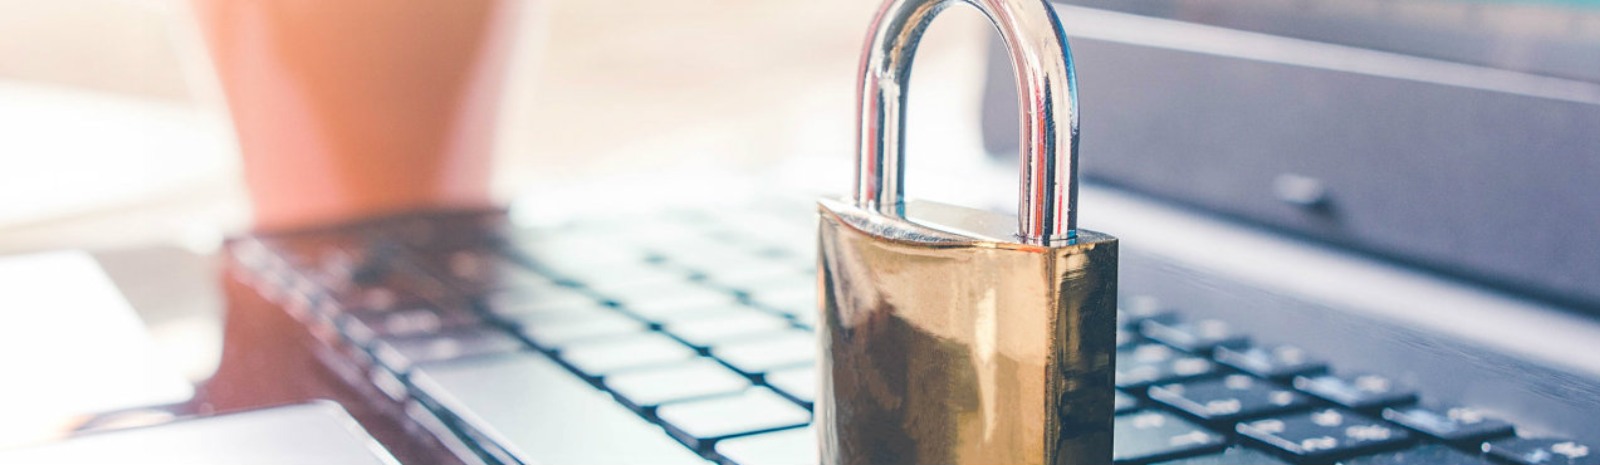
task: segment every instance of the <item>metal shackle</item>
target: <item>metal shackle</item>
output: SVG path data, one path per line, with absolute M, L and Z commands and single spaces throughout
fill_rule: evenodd
M 1065 35 L 1054 10 L 1043 0 L 889 0 L 874 18 L 862 60 L 858 95 L 860 104 L 855 199 L 857 207 L 903 218 L 903 179 L 905 108 L 912 61 L 923 33 L 940 11 L 957 2 L 976 7 L 997 28 L 1009 54 L 1018 85 L 1021 114 L 1021 169 L 1018 236 L 1024 243 L 1047 244 L 1074 239 L 1076 226 L 1076 176 L 1078 121 L 1075 74 Z

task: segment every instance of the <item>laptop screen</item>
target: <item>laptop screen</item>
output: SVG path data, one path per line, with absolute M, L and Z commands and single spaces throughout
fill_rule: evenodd
M 1229 0 L 1069 0 L 1065 3 L 1136 14 L 1467 63 L 1530 73 L 1600 82 L 1600 0 L 1314 0 L 1292 1 Z
M 1593 231 L 1600 230 L 1600 167 L 1594 156 L 1600 146 L 1600 48 L 1600 1 L 1314 0 L 1072 0 L 1057 6 L 1076 64 L 1080 88 L 1082 172 L 1087 179 L 1308 239 L 1567 305 L 1600 309 L 1600 248 L 1593 247 Z M 992 47 L 983 117 L 985 146 L 997 159 L 1015 159 L 1017 140 L 1015 84 L 1001 44 Z

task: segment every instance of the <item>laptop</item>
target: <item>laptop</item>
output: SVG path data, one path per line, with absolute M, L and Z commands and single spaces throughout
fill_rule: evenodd
M 1116 464 L 1594 464 L 1600 456 L 1600 267 L 1593 236 L 1600 228 L 1592 155 L 1600 145 L 1600 77 L 1569 72 L 1594 56 L 1594 10 L 1579 4 L 1424 1 L 1352 2 L 1075 2 L 1058 10 L 1075 47 L 1085 95 L 1083 225 L 1122 238 L 1114 453 Z M 812 411 L 817 394 L 815 197 L 833 192 L 763 190 L 725 180 L 662 176 L 661 184 L 627 184 L 630 192 L 665 192 L 691 185 L 715 198 L 674 203 L 636 194 L 622 205 L 555 206 L 589 198 L 545 192 L 510 210 L 420 212 L 312 231 L 243 238 L 229 248 L 248 281 L 310 328 L 388 397 L 373 401 L 399 403 L 467 464 L 646 463 L 798 464 L 818 462 Z M 1492 18 L 1531 9 L 1573 20 L 1562 32 L 1530 38 Z M 1008 155 L 996 155 L 981 168 L 961 173 L 973 184 L 1003 183 L 1016 175 Z M 1009 95 L 990 96 L 983 121 L 1005 140 Z M 1507 59 L 1493 44 L 1531 44 L 1541 52 L 1579 46 L 1589 53 L 1537 53 L 1538 60 Z M 973 206 L 1005 209 L 1014 201 L 1002 190 Z M 1447 39 L 1465 34 L 1485 46 L 1452 49 Z M 1305 29 L 1281 30 L 1280 17 L 1298 18 Z M 995 82 L 1010 82 L 997 64 Z

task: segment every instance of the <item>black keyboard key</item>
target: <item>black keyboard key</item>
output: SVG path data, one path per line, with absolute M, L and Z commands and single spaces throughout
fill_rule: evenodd
M 1236 426 L 1236 431 L 1246 438 L 1299 462 L 1324 462 L 1399 447 L 1410 440 L 1410 436 L 1404 429 L 1345 410 L 1330 408 L 1310 412 L 1241 423 Z
M 1482 450 L 1489 456 L 1505 462 L 1520 465 L 1600 465 L 1600 450 L 1595 449 L 1586 444 L 1571 440 L 1551 438 L 1524 438 L 1514 437 L 1483 443 Z
M 462 425 L 485 436 L 494 438 L 521 463 L 593 464 L 668 463 L 705 464 L 705 460 L 667 435 L 662 428 L 644 419 L 541 354 L 527 353 L 442 366 L 422 365 L 412 379 L 422 393 L 458 418 Z
M 1155 344 L 1143 344 L 1117 351 L 1116 360 L 1115 384 L 1120 389 L 1139 390 L 1151 385 L 1185 381 L 1208 376 L 1216 372 L 1216 366 L 1207 359 L 1179 352 L 1167 346 Z
M 657 409 L 657 415 L 675 436 L 694 447 L 703 447 L 718 439 L 760 432 L 798 427 L 808 424 L 811 418 L 811 412 L 765 388 L 754 388 L 732 396 L 718 397 L 663 405 Z
M 667 365 L 689 360 L 696 356 L 694 350 L 663 334 L 654 332 L 642 332 L 613 338 L 593 339 L 573 343 L 560 350 L 559 357 L 588 376 L 600 376 L 624 370 Z
M 1118 465 L 1147 463 L 1202 454 L 1219 450 L 1225 446 L 1226 438 L 1220 435 L 1190 423 L 1169 413 L 1156 410 L 1143 410 L 1115 416 L 1114 425 L 1113 461 Z
M 728 439 L 715 442 L 715 451 L 738 465 L 815 465 L 820 462 L 817 433 L 812 427 L 806 427 Z
M 1137 398 L 1127 394 L 1120 390 L 1116 390 L 1114 396 L 1114 412 L 1119 414 L 1134 410 L 1139 407 L 1139 402 Z
M 1178 410 L 1208 423 L 1229 425 L 1240 420 L 1289 412 L 1309 407 L 1311 399 L 1301 394 L 1266 381 L 1239 374 L 1232 374 L 1219 379 L 1202 380 L 1173 384 L 1152 386 L 1148 392 L 1150 399 Z
M 751 385 L 745 378 L 710 359 L 700 358 L 687 362 L 668 366 L 618 373 L 604 378 L 604 384 L 627 401 L 639 407 L 652 407 L 665 403 L 739 393 Z
M 1147 338 L 1186 351 L 1196 353 L 1209 353 L 1217 347 L 1242 347 L 1248 343 L 1247 338 L 1232 331 L 1227 324 L 1219 320 L 1209 319 L 1188 322 L 1166 321 L 1159 319 L 1149 319 L 1140 324 L 1140 333 Z
M 1339 465 L 1491 465 L 1488 461 L 1474 455 L 1467 454 L 1440 444 L 1431 444 L 1410 449 L 1356 458 L 1339 462 Z
M 1213 359 L 1222 364 L 1259 377 L 1276 380 L 1287 380 L 1295 376 L 1325 373 L 1328 367 L 1325 363 L 1308 355 L 1305 351 L 1297 347 L 1286 345 L 1278 345 L 1269 347 L 1255 346 L 1242 348 L 1220 347 L 1215 350 Z
M 1241 447 L 1232 447 L 1219 454 L 1208 455 L 1166 462 L 1161 462 L 1156 465 L 1288 465 L 1287 463 L 1265 453 L 1252 449 L 1248 449 Z
M 1460 445 L 1477 444 L 1485 440 L 1512 435 L 1515 431 L 1512 425 L 1504 421 L 1488 417 L 1480 411 L 1467 407 L 1458 407 L 1438 408 L 1417 406 L 1384 409 L 1382 413 L 1383 418 L 1442 441 Z
M 1414 392 L 1395 385 L 1391 379 L 1380 375 L 1370 374 L 1357 374 L 1343 377 L 1329 374 L 1296 377 L 1292 383 L 1296 388 L 1335 404 L 1355 410 L 1374 410 L 1385 407 L 1412 403 L 1417 399 Z
M 524 349 L 526 345 L 501 329 L 490 327 L 471 327 L 448 330 L 433 335 L 390 338 L 382 338 L 372 344 L 372 354 L 381 365 L 397 373 L 405 373 L 413 366 L 420 363 L 437 362 L 491 354 L 512 352 Z

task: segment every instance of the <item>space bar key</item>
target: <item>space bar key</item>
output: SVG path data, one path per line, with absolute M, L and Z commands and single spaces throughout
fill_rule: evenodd
M 523 353 L 488 359 L 421 366 L 410 378 L 422 393 L 461 420 L 463 424 L 489 439 L 524 463 L 537 464 L 622 464 L 641 463 L 664 464 L 707 464 L 705 459 L 668 436 L 662 428 L 645 420 L 541 354 Z

